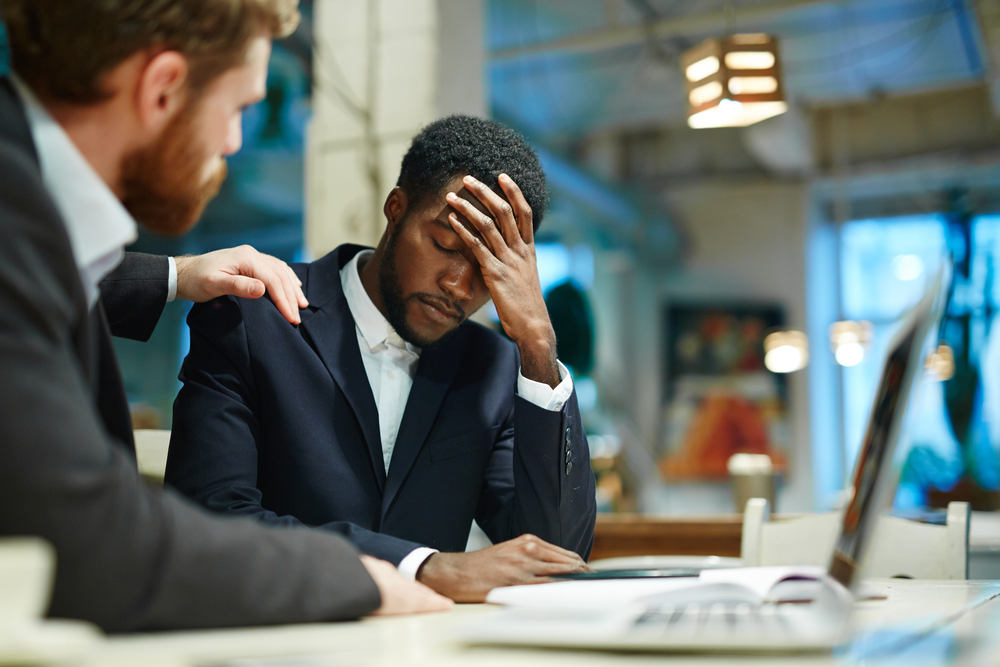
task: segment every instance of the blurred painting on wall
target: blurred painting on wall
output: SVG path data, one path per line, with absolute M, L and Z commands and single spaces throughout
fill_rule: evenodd
M 765 336 L 785 324 L 784 308 L 773 304 L 687 304 L 673 303 L 665 309 L 666 352 L 664 426 L 663 448 L 659 464 L 662 475 L 669 480 L 720 480 L 728 477 L 726 464 L 731 455 L 743 452 L 769 455 L 776 471 L 785 472 L 789 445 L 787 384 L 783 375 L 772 373 L 765 368 L 763 342 Z

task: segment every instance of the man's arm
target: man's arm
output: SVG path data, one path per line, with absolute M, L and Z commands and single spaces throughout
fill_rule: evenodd
M 561 411 L 545 410 L 518 396 L 515 400 L 514 428 L 503 432 L 494 450 L 486 475 L 486 483 L 477 512 L 477 521 L 494 542 L 529 533 L 580 555 L 586 561 L 593 544 L 596 515 L 596 491 L 589 458 L 589 450 L 574 392 Z
M 188 318 L 191 334 L 190 351 L 182 366 L 180 377 L 183 384 L 174 404 L 172 429 L 165 480 L 186 496 L 214 512 L 250 517 L 269 524 L 281 526 L 304 526 L 300 520 L 290 515 L 279 515 L 263 507 L 261 491 L 257 487 L 259 425 L 257 415 L 258 405 L 245 324 L 239 304 L 233 298 L 223 298 L 192 309 Z M 346 521 L 334 521 L 315 527 L 340 533 L 363 552 L 388 561 L 397 566 L 409 554 L 423 545 L 366 529 Z
M 257 299 L 267 292 L 285 319 L 294 324 L 300 323 L 299 310 L 308 306 L 299 281 L 289 266 L 279 259 L 259 252 L 247 245 L 196 256 L 176 256 L 172 270 L 167 257 L 127 251 L 121 264 L 100 282 L 101 296 L 113 335 L 145 342 L 151 335 L 166 303 L 172 296 L 201 303 L 226 294 Z M 170 271 L 175 271 L 176 293 L 169 296 Z
M 579 421 L 579 412 L 574 394 L 561 412 L 545 410 L 520 397 L 515 398 L 515 415 L 510 416 L 501 430 L 484 476 L 484 485 L 475 519 L 496 545 L 475 552 L 434 554 L 427 559 L 418 574 L 418 580 L 459 602 L 482 602 L 493 587 L 546 582 L 554 574 L 589 570 L 584 563 L 592 548 L 596 510 L 595 492 L 585 437 Z M 566 430 L 570 435 L 570 454 L 566 454 Z M 571 444 L 579 438 L 583 445 Z M 576 454 L 577 447 L 582 447 L 582 454 Z
M 515 398 L 514 412 L 502 429 L 485 476 L 485 484 L 476 520 L 493 541 L 508 540 L 483 551 L 470 554 L 436 554 L 427 559 L 419 574 L 419 580 L 457 600 L 478 601 L 494 586 L 543 581 L 551 574 L 586 569 L 581 559 L 590 555 L 596 514 L 595 485 L 589 462 L 589 452 L 576 398 L 556 356 L 556 341 L 539 286 L 533 238 L 532 212 L 513 180 L 501 174 L 500 180 L 507 202 L 471 176 L 464 179 L 465 188 L 479 201 L 481 208 L 452 193 L 447 199 L 455 211 L 448 216 L 453 228 L 474 253 L 504 329 L 520 351 L 519 390 L 532 389 L 532 401 L 520 395 Z M 548 403 L 563 401 L 558 395 L 571 392 L 563 404 L 555 406 Z
M 104 305 L 111 331 L 114 336 L 146 342 L 152 334 L 168 298 L 168 282 L 169 262 L 168 257 L 127 251 L 121 264 L 100 282 L 101 298 Z
M 480 508 L 485 515 L 479 524 L 489 533 L 509 536 L 529 532 L 587 557 L 591 548 L 596 511 L 595 485 L 589 462 L 589 451 L 575 394 L 571 393 L 567 401 L 556 410 L 519 396 L 515 400 L 513 427 L 503 435 L 517 444 L 508 446 L 501 443 L 495 452 L 486 480 L 494 488 L 495 508 Z M 449 192 L 448 202 L 455 210 L 448 215 L 452 227 L 474 253 L 504 329 L 517 346 L 520 356 L 519 390 L 526 379 L 559 393 L 571 385 L 556 357 L 556 340 L 539 285 L 534 242 L 533 214 L 517 185 L 503 173 L 498 179 L 506 200 L 475 178 L 467 175 L 462 182 L 473 197 L 466 199 Z M 513 489 L 505 491 L 502 470 L 513 468 Z M 469 199 L 476 198 L 478 207 Z
M 252 522 L 210 517 L 173 493 L 153 491 L 143 484 L 130 457 L 108 439 L 97 414 L 71 333 L 86 325 L 85 302 L 64 228 L 30 163 L 0 146 L 0 339 L 0 515 L 0 535 L 40 535 L 54 544 L 59 559 L 50 615 L 87 619 L 110 631 L 265 624 L 354 618 L 379 607 L 379 591 L 352 547 L 339 537 L 314 531 L 269 529 Z
M 300 323 L 299 309 L 308 307 L 308 302 L 301 288 L 301 283 L 291 268 L 284 262 L 274 257 L 259 252 L 248 244 L 234 248 L 216 251 L 196 256 L 176 257 L 177 283 L 177 297 L 200 303 L 225 295 L 254 299 L 267 293 L 283 317 L 289 322 L 296 325 Z

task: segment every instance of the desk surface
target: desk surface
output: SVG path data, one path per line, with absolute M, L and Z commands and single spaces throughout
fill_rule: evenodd
M 242 667 L 395 667 L 404 665 L 528 667 L 541 666 L 550 667 L 619 664 L 662 664 L 664 654 L 634 654 L 554 650 L 539 650 L 465 646 L 451 640 L 456 627 L 497 611 L 488 605 L 461 605 L 450 612 L 405 617 L 368 619 L 354 623 L 308 625 L 219 631 L 112 637 L 84 664 L 105 667 L 140 665 L 147 667 L 213 666 Z M 759 665 L 806 665 L 885 664 L 889 665 L 1000 664 L 1000 581 L 931 581 L 873 580 L 887 592 L 887 599 L 859 602 L 852 621 L 859 630 L 854 641 L 830 654 L 756 657 L 692 655 L 672 657 L 671 664 L 677 667 L 694 664 L 704 667 L 752 663 Z

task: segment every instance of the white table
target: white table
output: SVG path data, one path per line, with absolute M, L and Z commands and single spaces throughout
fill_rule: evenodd
M 636 654 L 466 646 L 451 640 L 455 627 L 497 611 L 488 605 L 461 605 L 450 612 L 403 617 L 366 619 L 361 622 L 111 637 L 82 664 L 87 666 L 206 667 L 231 664 L 235 667 L 397 667 L 411 665 L 525 667 L 587 667 L 591 665 L 628 665 L 663 664 L 664 654 Z M 860 630 L 854 641 L 830 654 L 786 656 L 671 656 L 671 667 L 753 664 L 762 667 L 773 665 L 881 665 L 948 664 L 963 665 L 1000 664 L 1000 581 L 940 581 L 874 580 L 887 591 L 888 599 L 859 602 L 852 620 Z M 901 642 L 910 642 L 909 652 L 878 654 L 878 646 L 897 645 Z
M 1000 578 L 1000 512 L 972 512 L 970 524 L 969 549 L 969 577 L 975 579 L 991 579 Z

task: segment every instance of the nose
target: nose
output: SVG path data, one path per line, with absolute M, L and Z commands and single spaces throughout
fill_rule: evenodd
M 454 300 L 463 301 L 472 299 L 475 294 L 475 270 L 463 255 L 451 262 L 439 281 L 440 287 Z
M 226 141 L 222 149 L 222 156 L 225 157 L 232 155 L 239 151 L 242 145 L 242 113 L 237 113 L 230 121 L 228 129 Z

